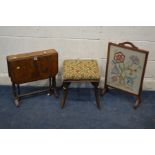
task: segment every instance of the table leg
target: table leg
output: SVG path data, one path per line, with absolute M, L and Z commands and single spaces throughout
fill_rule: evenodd
M 15 105 L 18 107 L 20 106 L 19 99 L 19 98 L 16 92 L 16 86 L 13 82 L 12 85 L 13 93 Z M 18 86 L 17 85 L 17 87 L 18 87 Z M 19 90 L 18 89 L 18 91 L 19 91 Z
M 49 91 L 48 95 L 51 96 L 53 94 L 52 89 L 51 77 L 49 77 Z
M 17 84 L 18 95 L 20 95 L 20 86 L 21 85 Z
M 52 86 L 54 95 L 57 99 L 58 95 L 56 88 L 56 80 L 55 76 L 53 77 L 52 78 Z

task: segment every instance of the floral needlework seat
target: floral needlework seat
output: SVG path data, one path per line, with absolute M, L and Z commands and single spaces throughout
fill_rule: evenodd
M 98 65 L 96 60 L 65 60 L 64 63 L 64 71 L 63 80 L 99 80 L 99 78 L 100 78 Z
M 99 69 L 98 64 L 96 60 L 86 60 L 73 59 L 69 60 L 65 60 L 63 64 L 63 87 L 64 93 L 63 98 L 61 103 L 61 107 L 63 108 L 65 104 L 65 102 L 68 92 L 68 88 L 71 82 L 91 82 L 95 89 L 95 93 L 97 106 L 99 109 L 100 105 L 100 100 L 99 98 L 100 94 L 98 86 L 99 85 L 100 77 Z

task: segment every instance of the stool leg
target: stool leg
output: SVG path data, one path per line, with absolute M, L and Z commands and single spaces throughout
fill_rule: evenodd
M 64 90 L 63 98 L 61 103 L 61 107 L 63 110 L 63 106 L 64 107 L 67 96 L 68 92 L 68 89 L 70 82 L 64 82 L 63 85 L 63 92 Z
M 92 82 L 93 87 L 94 85 L 95 90 L 95 94 L 96 100 L 97 108 L 100 108 L 100 92 L 98 87 L 99 83 L 97 82 Z

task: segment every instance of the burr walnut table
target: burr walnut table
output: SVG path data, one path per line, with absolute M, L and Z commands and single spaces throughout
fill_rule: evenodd
M 63 87 L 64 93 L 63 98 L 61 104 L 61 108 L 63 108 L 65 104 L 65 101 L 67 96 L 69 84 L 72 82 L 91 82 L 95 88 L 95 93 L 97 106 L 99 109 L 100 105 L 100 95 L 98 87 L 100 79 L 99 70 L 98 65 L 96 60 L 81 60 L 74 59 L 70 60 L 65 60 L 64 63 L 63 68 L 64 66 L 63 81 Z
M 49 92 L 49 94 L 55 94 L 56 96 L 56 84 L 55 77 L 58 72 L 58 53 L 54 49 L 50 49 L 48 50 L 40 51 L 28 53 L 20 54 L 15 55 L 7 56 L 7 60 L 9 77 L 11 78 L 12 85 L 14 98 L 15 98 L 15 103 L 17 107 L 21 104 L 19 102 L 22 97 L 32 95 L 39 93 L 45 92 Z M 31 82 L 39 80 L 43 80 L 44 79 L 49 79 L 49 85 L 48 89 L 42 90 L 37 91 L 25 94 L 21 94 L 20 91 L 20 84 Z M 52 82 L 51 80 L 52 78 Z M 16 90 L 17 88 L 17 92 Z

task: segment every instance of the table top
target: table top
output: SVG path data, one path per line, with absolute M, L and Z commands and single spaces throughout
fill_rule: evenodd
M 13 61 L 18 59 L 18 60 L 27 58 L 32 57 L 38 56 L 42 56 L 54 54 L 57 54 L 57 51 L 54 49 L 50 49 L 46 50 L 38 51 L 34 52 L 24 53 L 13 55 L 11 55 L 7 56 L 7 60 L 9 61 Z

